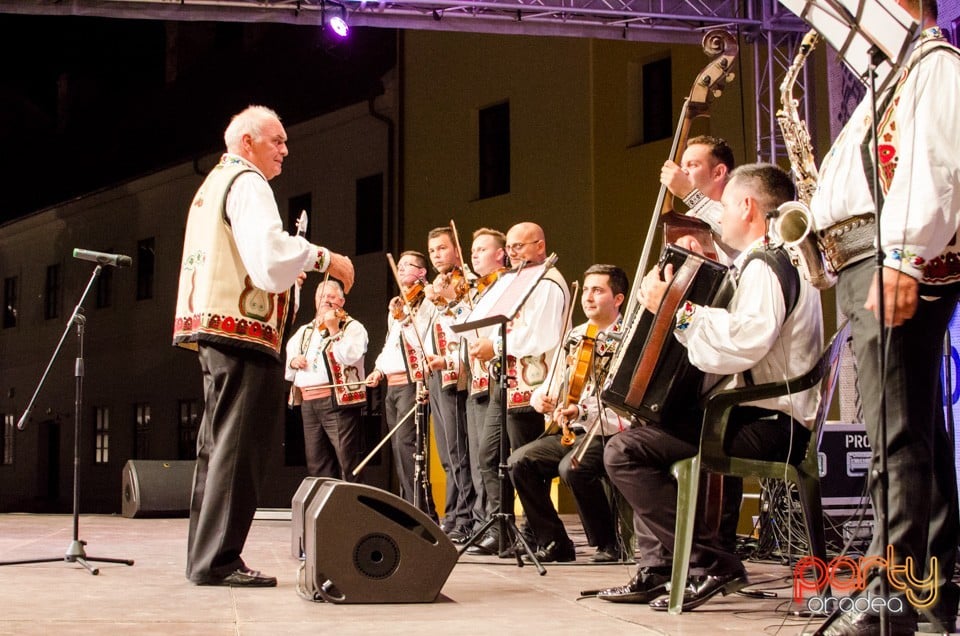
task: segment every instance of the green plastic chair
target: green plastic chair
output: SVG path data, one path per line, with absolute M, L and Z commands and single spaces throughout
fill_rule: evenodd
M 818 450 L 822 426 L 826 419 L 836 384 L 841 350 L 848 337 L 849 325 L 845 321 L 827 344 L 818 362 L 807 373 L 784 382 L 775 382 L 717 392 L 707 399 L 699 454 L 676 462 L 670 467 L 678 485 L 677 512 L 669 605 L 669 614 L 682 614 L 682 603 L 692 545 L 701 471 L 729 475 L 770 479 L 784 479 L 797 486 L 806 523 L 807 535 L 813 556 L 826 560 L 826 546 L 819 479 Z M 729 456 L 724 452 L 723 441 L 731 410 L 736 406 L 751 401 L 799 392 L 813 387 L 820 383 L 820 403 L 804 459 L 796 466 L 784 462 L 756 460 Z

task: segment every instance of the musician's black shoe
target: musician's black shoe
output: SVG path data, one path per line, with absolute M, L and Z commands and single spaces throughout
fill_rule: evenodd
M 462 545 L 468 541 L 469 535 L 462 529 L 456 529 L 446 533 L 447 537 L 451 540 L 451 542 L 457 545 Z
M 570 562 L 576 559 L 575 545 L 568 539 L 565 541 L 552 541 L 547 546 L 536 551 L 534 555 L 538 561 L 542 563 L 559 562 Z M 532 560 L 529 555 L 523 554 L 523 561 L 530 563 Z
M 473 544 L 466 550 L 466 554 L 473 555 L 496 555 L 499 551 L 499 537 L 491 534 L 486 534 L 481 540 Z
M 621 586 L 609 588 L 599 591 L 596 596 L 603 600 L 620 603 L 646 603 L 667 593 L 667 585 L 670 580 L 671 571 L 669 567 L 642 567 L 628 584 Z
M 223 586 L 235 587 L 276 587 L 277 583 L 277 578 L 263 575 L 259 572 L 243 566 L 231 573 L 223 577 L 211 577 L 196 583 L 200 585 Z
M 711 598 L 718 594 L 727 595 L 738 591 L 749 584 L 746 572 L 742 570 L 716 575 L 704 575 L 688 577 L 684 592 L 682 607 L 683 611 L 690 611 L 705 603 Z M 651 608 L 658 611 L 666 611 L 669 607 L 669 598 L 665 597 L 654 600 L 650 604 Z
M 613 563 L 623 561 L 624 556 L 621 550 L 616 546 L 609 547 L 599 547 L 596 552 L 590 559 L 591 562 L 596 563 Z

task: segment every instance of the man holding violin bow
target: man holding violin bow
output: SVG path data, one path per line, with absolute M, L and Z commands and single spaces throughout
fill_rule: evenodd
M 603 439 L 629 428 L 629 422 L 608 408 L 600 413 L 596 392 L 598 386 L 602 386 L 611 351 L 607 340 L 601 335 L 617 332 L 621 327 L 620 309 L 628 289 L 627 275 L 619 266 L 597 264 L 587 269 L 584 276 L 581 306 L 589 321 L 570 330 L 550 372 L 551 381 L 540 385 L 531 396 L 531 405 L 559 430 L 547 434 L 513 451 L 508 460 L 509 473 L 539 547 L 535 557 L 542 562 L 566 562 L 575 560 L 575 549 L 550 498 L 550 489 L 553 478 L 559 476 L 573 493 L 589 544 L 598 548 L 591 560 L 596 563 L 616 562 L 624 556 L 616 535 L 617 515 L 610 494 L 603 486 Z
M 361 408 L 366 402 L 364 359 L 368 343 L 367 331 L 361 323 L 349 317 L 344 310 L 345 298 L 341 284 L 336 279 L 328 279 L 319 285 L 316 294 L 316 318 L 298 329 L 288 341 L 286 347 L 287 361 L 285 377 L 291 383 L 291 404 L 301 404 L 308 475 L 318 477 L 328 477 L 350 481 L 363 481 L 351 473 L 362 457 L 362 443 L 360 427 Z
M 466 422 L 466 379 L 461 365 L 460 343 L 461 337 L 451 330 L 452 323 L 469 308 L 469 287 L 461 254 L 452 226 L 434 228 L 428 235 L 428 254 L 432 265 L 438 273 L 432 284 L 425 285 L 425 296 L 432 310 L 428 333 L 424 341 L 427 365 L 431 372 L 427 384 L 438 454 L 446 476 L 445 513 L 441 526 L 453 543 L 464 543 L 468 539 L 473 523 L 473 508 L 476 496 L 471 477 Z
M 386 380 L 387 388 L 383 406 L 388 428 L 392 430 L 416 403 L 416 382 L 424 380 L 426 365 L 420 343 L 425 337 L 430 315 L 429 308 L 423 303 L 427 260 L 422 253 L 410 250 L 402 253 L 397 264 L 397 275 L 401 287 L 400 294 L 388 303 L 388 330 L 383 347 L 376 359 L 374 368 L 366 378 L 366 386 L 373 387 Z M 401 425 L 390 440 L 402 498 L 411 504 L 415 502 L 415 478 L 416 428 L 412 417 L 407 424 Z M 425 514 L 435 517 L 435 511 L 424 509 Z M 430 508 L 426 501 L 423 508 Z

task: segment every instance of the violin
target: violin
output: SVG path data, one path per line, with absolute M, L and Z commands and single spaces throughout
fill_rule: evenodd
M 407 316 L 405 312 L 405 307 L 414 307 L 422 301 L 425 295 L 425 289 L 427 282 L 423 279 L 418 279 L 409 286 L 401 289 L 401 295 L 394 299 L 400 302 L 391 302 L 390 307 L 391 314 L 394 319 L 398 321 L 404 320 Z
M 476 279 L 473 284 L 478 294 L 482 294 L 487 288 L 497 281 L 502 274 L 510 271 L 510 268 L 502 267 Z
M 580 399 L 592 366 L 594 351 L 600 327 L 594 324 L 589 324 L 573 355 L 573 360 L 570 365 L 570 373 L 567 383 L 566 394 L 558 408 L 565 408 L 572 404 L 578 403 Z M 561 423 L 562 427 L 561 444 L 569 446 L 573 444 L 576 436 L 566 427 L 565 423 Z
M 337 321 L 338 327 L 342 329 L 345 323 L 349 318 L 349 316 L 345 310 L 341 307 L 335 307 L 328 304 L 327 309 L 320 317 L 321 323 L 325 323 L 327 312 L 332 310 Z
M 438 275 L 434 282 L 434 290 L 448 289 L 452 289 L 453 293 L 453 298 L 449 298 L 443 295 L 438 292 L 433 299 L 434 304 L 441 308 L 445 308 L 452 303 L 459 303 L 469 293 L 470 285 L 465 276 L 462 268 L 458 266 L 453 266 L 445 272 Z

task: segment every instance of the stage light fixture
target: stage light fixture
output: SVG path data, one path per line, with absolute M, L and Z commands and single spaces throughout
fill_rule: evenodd
M 349 26 L 347 20 L 347 10 L 344 4 L 330 0 L 324 0 L 321 5 L 322 18 L 324 26 L 329 28 L 335 35 L 341 38 L 346 38 L 349 34 Z

